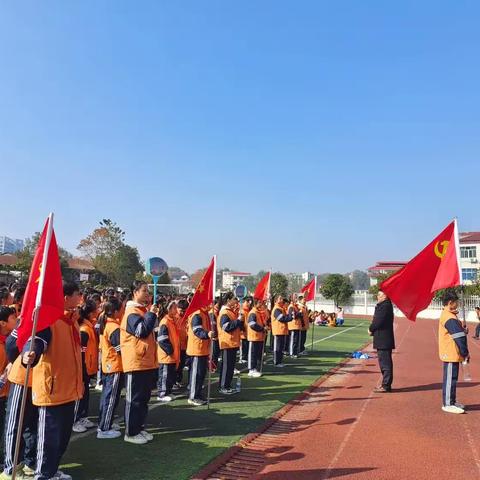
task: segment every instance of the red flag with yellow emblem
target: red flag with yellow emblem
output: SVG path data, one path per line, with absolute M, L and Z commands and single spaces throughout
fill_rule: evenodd
M 400 270 L 381 284 L 380 288 L 405 315 L 408 319 L 415 321 L 417 314 L 428 307 L 433 297 L 435 291 L 456 286 L 461 284 L 461 275 L 459 257 L 459 240 L 457 224 L 455 219 L 426 247 Z
M 302 288 L 301 291 L 304 295 L 304 297 L 306 302 L 313 301 L 315 297 L 316 289 L 316 276 Z
M 209 266 L 203 275 L 196 289 L 193 297 L 182 319 L 182 323 L 185 324 L 185 322 L 192 313 L 199 309 L 208 307 L 213 303 L 215 291 L 216 269 L 216 256 L 214 256 Z
M 17 345 L 20 351 L 32 334 L 33 326 L 33 315 L 36 308 L 38 308 L 38 316 L 37 331 L 41 331 L 51 325 L 63 315 L 64 309 L 64 300 L 62 280 L 58 249 L 53 226 L 53 215 L 50 215 L 41 234 L 33 261 L 20 315 L 21 320 L 17 330 Z

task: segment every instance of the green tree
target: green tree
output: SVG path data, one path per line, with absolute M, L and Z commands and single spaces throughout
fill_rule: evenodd
M 350 298 L 354 291 L 349 278 L 344 275 L 338 274 L 330 274 L 324 281 L 321 288 L 321 292 L 324 297 L 328 299 L 333 299 L 336 306 L 346 303 Z
M 272 300 L 278 295 L 287 296 L 288 292 L 288 281 L 287 277 L 283 274 L 279 272 L 276 272 L 271 274 L 270 291 Z

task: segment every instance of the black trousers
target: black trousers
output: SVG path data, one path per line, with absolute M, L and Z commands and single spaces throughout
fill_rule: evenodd
M 255 370 L 259 371 L 261 363 L 264 346 L 265 345 L 263 341 L 249 341 L 248 360 L 248 370 Z
M 175 363 L 171 364 L 159 364 L 158 387 L 158 396 L 161 397 L 171 395 L 173 387 L 176 378 L 177 372 Z
M 287 355 L 289 354 L 290 350 L 290 343 L 291 331 L 289 331 L 287 335 L 285 337 L 284 354 Z
M 90 376 L 86 375 L 83 375 L 84 393 L 82 398 L 76 402 L 75 407 L 75 412 L 74 421 L 76 422 L 81 419 L 88 417 L 89 405 L 89 398 Z
M 296 355 L 298 355 L 300 347 L 300 343 L 301 331 L 299 330 L 291 330 L 290 332 L 290 336 L 289 353 L 291 356 Z
M 388 350 L 379 349 L 377 352 L 378 360 L 380 369 L 383 377 L 382 382 L 382 386 L 387 389 L 391 388 L 393 380 L 393 372 L 392 349 Z
M 459 373 L 459 362 L 443 362 L 443 379 L 442 392 L 443 406 L 455 405 L 456 401 L 456 390 Z
M 151 397 L 151 391 L 157 369 L 151 370 L 139 371 L 126 373 L 126 397 L 125 414 L 126 436 L 136 436 L 143 430 L 148 411 L 148 403 Z
M 240 358 L 245 362 L 249 361 L 248 360 L 249 347 L 249 343 L 247 339 L 241 339 Z
M 38 439 L 37 462 L 35 476 L 35 480 L 46 480 L 51 479 L 58 469 L 61 459 L 67 448 L 70 438 L 74 421 L 74 416 L 75 402 L 71 402 L 66 404 L 57 406 L 39 407 Z
M 219 385 L 220 389 L 230 389 L 233 377 L 235 366 L 238 348 L 230 348 L 228 349 L 223 349 L 221 352 L 221 362 L 219 371 L 220 383 Z
M 299 353 L 305 351 L 305 345 L 307 337 L 307 331 L 305 330 L 301 330 L 300 333 L 300 342 Z
M 103 387 L 100 401 L 100 405 L 98 425 L 99 430 L 104 431 L 111 430 L 115 412 L 119 403 L 121 391 L 124 381 L 124 375 L 120 371 L 115 373 L 107 374 L 103 374 Z
M 479 338 L 480 334 L 480 323 L 476 325 L 475 330 L 474 338 Z
M 24 389 L 23 385 L 19 385 L 11 383 L 7 404 L 5 428 L 4 432 L 5 450 L 5 457 L 4 470 L 7 474 L 11 475 L 13 471 L 13 466 L 16 440 L 17 436 L 22 397 Z M 32 404 L 31 388 L 28 388 L 27 393 L 25 413 L 23 427 L 23 433 L 20 448 L 19 462 L 26 464 L 30 468 L 35 469 L 37 458 L 37 439 L 38 417 L 38 408 Z
M 176 375 L 176 382 L 181 383 L 179 384 L 183 383 L 183 370 L 186 364 L 187 356 L 186 351 L 181 349 L 180 354 L 180 360 Z
M 286 335 L 274 335 L 273 355 L 274 359 L 274 364 L 276 365 L 281 364 L 283 359 L 286 340 L 289 337 Z
M 209 356 L 207 355 L 205 356 L 192 356 L 191 358 L 189 384 L 189 399 L 203 399 L 202 391 L 208 367 Z

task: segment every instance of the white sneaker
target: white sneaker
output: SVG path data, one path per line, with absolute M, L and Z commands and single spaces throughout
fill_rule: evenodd
M 459 402 L 457 402 L 456 401 L 455 406 L 461 409 L 464 409 L 465 411 L 465 405 Z
M 158 397 L 157 398 L 158 401 L 161 402 L 167 403 L 173 401 L 174 399 L 173 395 L 167 396 L 169 395 L 161 397 L 160 396 Z
M 202 406 L 206 404 L 207 403 L 205 400 L 199 399 L 188 399 L 188 404 L 195 406 Z
M 115 423 L 112 423 L 111 429 L 113 430 L 120 431 L 121 429 L 120 425 L 119 424 L 114 422 Z
M 450 405 L 448 406 L 442 406 L 442 410 L 445 412 L 455 414 L 461 414 L 465 413 L 465 410 L 454 405 Z
M 79 433 L 83 433 L 87 431 L 87 427 L 83 424 L 81 420 L 80 420 L 76 422 L 75 422 L 72 429 L 73 431 L 74 432 Z
M 231 388 L 228 389 L 221 389 L 218 391 L 222 394 L 227 395 L 231 395 L 237 392 L 235 391 Z
M 154 436 L 150 433 L 144 430 L 143 430 L 139 433 L 145 437 L 148 442 L 149 440 L 149 442 L 154 440 Z
M 58 480 L 72 480 L 72 476 L 66 474 L 60 470 L 58 470 L 54 476 L 53 479 Z
M 235 368 L 234 371 L 234 375 L 236 375 L 240 374 L 240 370 L 239 370 Z
M 274 367 L 281 368 L 285 367 L 286 366 L 282 363 L 274 365 Z
M 95 386 L 95 390 L 97 391 L 101 391 L 103 390 L 103 386 L 100 384 L 96 384 Z
M 255 370 L 251 370 L 248 375 L 249 376 L 255 378 L 261 377 L 262 375 L 259 371 Z
M 121 436 L 121 432 L 117 430 L 111 429 L 113 430 L 102 431 L 98 431 L 97 434 L 97 439 L 112 439 L 117 438 Z
M 84 418 L 79 420 L 87 429 L 92 428 L 96 426 L 96 424 L 91 421 L 87 418 L 86 417 Z
M 240 364 L 245 364 L 248 362 L 245 360 L 241 359 L 237 362 Z
M 126 442 L 135 444 L 140 445 L 147 444 L 148 442 L 146 438 L 140 433 L 134 436 L 129 436 L 125 435 L 124 437 L 124 441 Z

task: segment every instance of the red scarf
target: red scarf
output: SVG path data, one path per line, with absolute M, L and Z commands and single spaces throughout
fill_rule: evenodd
M 7 336 L 3 335 L 0 335 L 0 344 L 5 344 L 6 342 Z

